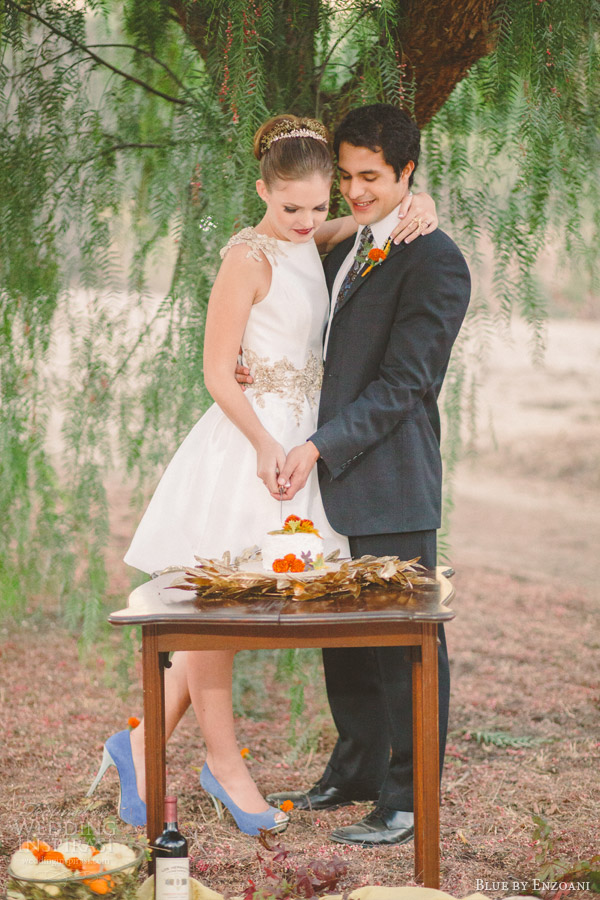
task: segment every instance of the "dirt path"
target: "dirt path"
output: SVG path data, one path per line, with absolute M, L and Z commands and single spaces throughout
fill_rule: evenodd
M 453 548 L 452 559 L 457 568 L 464 564 L 527 577 L 556 579 L 564 585 L 579 584 L 598 595 L 597 566 L 600 556 L 600 322 L 555 320 L 549 324 L 547 353 L 542 364 L 536 367 L 531 361 L 528 330 L 520 323 L 513 325 L 514 344 L 498 339 L 493 342 L 478 400 L 477 455 L 462 462 L 457 473 L 451 539 Z

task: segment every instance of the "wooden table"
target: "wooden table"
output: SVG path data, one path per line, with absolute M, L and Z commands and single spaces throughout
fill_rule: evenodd
M 166 791 L 165 744 L 164 671 L 170 651 L 181 650 L 372 646 L 402 645 L 412 648 L 415 847 L 415 878 L 428 887 L 439 888 L 439 774 L 437 624 L 455 617 L 448 605 L 454 592 L 442 569 L 437 568 L 435 585 L 413 591 L 374 587 L 362 592 L 357 600 L 346 594 L 313 601 L 294 601 L 284 598 L 271 598 L 254 601 L 203 601 L 199 608 L 189 591 L 167 589 L 177 577 L 176 573 L 163 574 L 132 591 L 126 608 L 110 614 L 109 621 L 115 625 L 142 625 L 142 637 L 147 805 L 147 832 L 150 843 L 162 830 L 163 801 Z

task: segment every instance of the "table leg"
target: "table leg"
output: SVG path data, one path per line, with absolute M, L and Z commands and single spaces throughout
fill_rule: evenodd
M 142 633 L 145 745 L 146 794 L 147 812 L 147 834 L 150 845 L 162 831 L 164 799 L 166 791 L 166 775 L 164 685 L 164 661 L 158 649 L 158 640 L 156 628 L 150 625 L 143 626 Z
M 427 887 L 438 889 L 440 881 L 439 868 L 439 728 L 437 650 L 437 625 L 423 624 L 423 644 L 413 651 L 413 767 L 415 826 L 415 878 Z
M 423 877 L 424 814 L 423 769 L 423 679 L 422 650 L 421 646 L 412 647 L 412 696 L 413 718 L 413 787 L 415 880 L 422 883 Z

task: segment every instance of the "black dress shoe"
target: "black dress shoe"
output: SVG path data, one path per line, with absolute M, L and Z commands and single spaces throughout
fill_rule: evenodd
M 410 840 L 414 834 L 414 814 L 385 807 L 376 807 L 373 811 L 356 824 L 341 827 L 333 831 L 330 837 L 332 841 L 347 844 L 376 845 L 401 844 Z
M 297 791 L 270 793 L 266 798 L 268 803 L 278 806 L 286 800 L 291 800 L 294 804 L 294 808 L 298 810 L 318 810 L 333 809 L 343 806 L 353 804 L 356 798 L 351 798 L 341 789 L 334 786 L 322 789 L 318 783 L 306 792 Z

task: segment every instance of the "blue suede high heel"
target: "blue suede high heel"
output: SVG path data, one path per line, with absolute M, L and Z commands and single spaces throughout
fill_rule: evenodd
M 147 816 L 145 803 L 139 796 L 137 788 L 135 770 L 132 756 L 130 731 L 126 729 L 111 736 L 104 745 L 103 756 L 99 770 L 86 796 L 90 798 L 105 773 L 110 766 L 116 767 L 120 783 L 120 793 L 118 813 L 121 819 L 128 824 L 140 827 L 146 825 Z
M 223 818 L 223 805 L 227 808 L 232 815 L 239 829 L 246 834 L 254 836 L 259 834 L 261 828 L 273 832 L 285 831 L 289 822 L 289 815 L 279 821 L 275 819 L 275 814 L 281 814 L 281 810 L 271 807 L 262 813 L 248 813 L 238 807 L 232 800 L 213 775 L 205 762 L 200 775 L 200 782 L 202 787 L 212 798 L 219 819 Z

